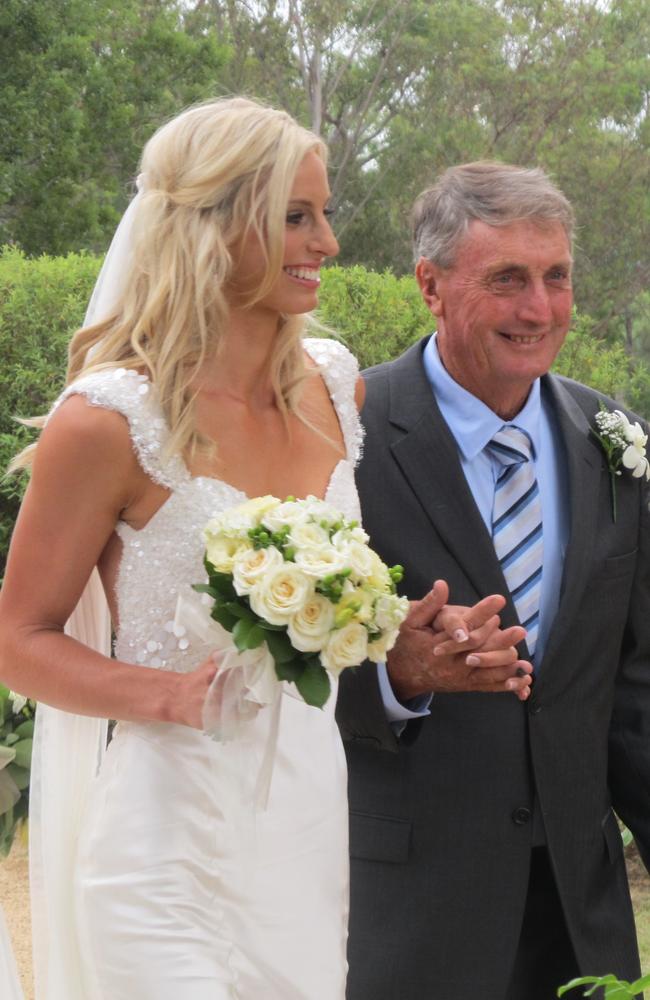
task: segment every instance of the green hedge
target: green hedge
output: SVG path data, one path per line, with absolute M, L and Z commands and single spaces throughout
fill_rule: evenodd
M 15 415 L 29 416 L 45 412 L 63 386 L 68 338 L 82 321 L 85 306 L 102 260 L 87 253 L 29 259 L 13 247 L 0 248 L 0 356 L 3 360 L 0 375 L 0 467 L 5 468 L 11 456 L 33 438 L 30 432 L 15 422 Z M 388 272 L 380 274 L 356 266 L 348 268 L 331 267 L 324 270 L 319 319 L 342 337 L 364 367 L 394 358 L 434 326 L 412 277 L 399 278 Z M 626 401 L 644 415 L 650 414 L 650 380 L 647 369 L 639 363 L 632 363 L 620 346 L 609 346 L 594 336 L 593 325 L 588 317 L 578 317 L 557 362 L 556 369 Z M 0 578 L 3 573 L 7 547 L 23 487 L 23 479 L 13 477 L 0 482 Z
M 323 273 L 318 316 L 324 324 L 340 335 L 358 359 L 362 368 L 393 359 L 398 356 L 411 344 L 433 329 L 433 319 L 422 299 L 414 277 L 397 277 L 390 272 L 378 273 L 370 271 L 359 265 L 347 268 L 335 267 L 326 268 Z
M 13 454 L 33 439 L 33 434 L 15 422 L 15 416 L 33 416 L 44 412 L 63 387 L 68 339 L 82 320 L 88 295 L 97 275 L 101 260 L 90 255 L 72 254 L 65 257 L 42 257 L 29 260 L 15 248 L 7 247 L 0 251 L 0 356 L 2 363 L 0 374 L 0 469 L 4 470 Z M 0 577 L 3 572 L 9 538 L 24 486 L 24 477 L 10 477 L 0 483 Z

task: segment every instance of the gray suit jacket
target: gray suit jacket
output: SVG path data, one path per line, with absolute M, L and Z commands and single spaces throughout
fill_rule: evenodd
M 648 491 L 628 474 L 616 478 L 618 517 L 613 522 L 609 475 L 600 446 L 589 430 L 601 396 L 570 380 L 546 376 L 542 388 L 552 402 L 565 447 L 570 499 L 570 540 L 565 560 L 560 607 L 530 700 L 521 704 L 513 695 L 463 694 L 434 696 L 430 718 L 409 723 L 399 741 L 387 723 L 372 664 L 342 674 L 337 714 L 349 756 L 352 876 L 349 1000 L 503 1000 L 515 954 L 525 899 L 533 831 L 532 811 L 537 800 L 570 934 L 583 973 L 613 972 L 631 979 L 640 972 L 616 810 L 632 830 L 647 864 L 650 859 L 650 580 Z M 366 372 L 367 400 L 363 413 L 368 438 L 358 476 L 364 522 L 372 543 L 387 562 L 405 565 L 404 593 L 422 597 L 436 577 L 449 581 L 453 603 L 471 604 L 490 593 L 508 593 L 491 541 L 462 473 L 455 442 L 440 414 L 422 366 L 420 343 L 396 361 Z M 501 618 L 505 626 L 517 621 L 511 602 Z

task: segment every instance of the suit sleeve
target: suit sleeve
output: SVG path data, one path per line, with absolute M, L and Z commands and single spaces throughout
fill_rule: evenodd
M 614 707 L 610 728 L 609 753 L 609 781 L 614 809 L 632 832 L 646 867 L 650 870 L 650 515 L 649 511 L 650 489 L 646 483 L 640 491 L 640 506 L 638 555 L 615 690 Z
M 378 683 L 376 666 L 367 661 L 359 667 L 344 670 L 339 679 L 339 689 L 336 710 L 336 716 L 342 737 L 345 741 L 361 743 L 374 748 L 397 752 L 399 747 L 399 741 L 387 718 Z

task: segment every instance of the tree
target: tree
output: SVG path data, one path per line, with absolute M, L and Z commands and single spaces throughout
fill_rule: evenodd
M 126 203 L 142 145 L 157 125 L 184 105 L 211 93 L 229 51 L 215 35 L 190 35 L 185 29 L 183 4 L 175 0 L 5 0 L 0 9 L 0 244 L 15 241 L 29 253 L 66 251 L 81 248 L 103 248 Z

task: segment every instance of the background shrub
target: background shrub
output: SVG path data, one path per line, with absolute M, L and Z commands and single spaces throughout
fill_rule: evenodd
M 411 344 L 434 328 L 433 318 L 422 300 L 416 281 L 412 276 L 398 277 L 388 271 L 381 273 L 370 271 L 359 264 L 346 268 L 334 266 L 326 268 L 323 272 L 318 315 L 322 322 L 340 335 L 346 344 L 359 360 L 360 366 L 364 368 L 396 358 Z
M 0 374 L 0 468 L 4 470 L 12 456 L 33 439 L 33 432 L 16 423 L 15 416 L 27 417 L 44 413 L 63 387 L 67 357 L 67 345 L 72 333 L 82 321 L 87 300 L 101 263 L 101 258 L 86 254 L 70 254 L 64 257 L 41 257 L 29 260 L 17 249 L 6 247 L 0 251 L 0 356 L 2 363 Z M 14 476 L 0 481 L 0 577 L 3 573 L 8 543 L 24 487 L 26 476 Z

